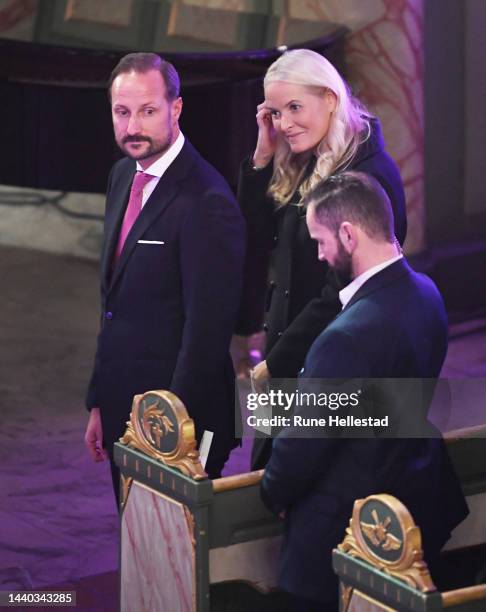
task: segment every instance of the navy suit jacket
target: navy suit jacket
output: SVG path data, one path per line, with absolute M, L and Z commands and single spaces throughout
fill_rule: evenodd
M 417 438 L 401 439 L 359 438 L 291 439 L 285 429 L 274 442 L 271 458 L 266 468 L 262 488 L 262 497 L 267 506 L 275 512 L 286 510 L 284 543 L 281 563 L 280 584 L 285 590 L 316 600 L 329 601 L 337 598 L 337 581 L 331 566 L 332 549 L 343 540 L 355 500 L 376 493 L 388 493 L 397 497 L 406 505 L 421 528 L 426 559 L 432 560 L 448 538 L 451 530 L 467 515 L 467 506 L 442 439 Z M 302 376 L 315 379 L 356 378 L 434 378 L 439 375 L 447 350 L 447 320 L 441 296 L 431 280 L 414 272 L 402 258 L 370 278 L 357 292 L 343 310 L 315 341 L 308 354 Z
M 182 400 L 195 424 L 198 438 L 205 429 L 215 432 L 211 453 L 228 451 L 235 446 L 234 374 L 229 352 L 229 346 L 237 315 L 240 297 L 245 244 L 244 222 L 234 197 L 224 179 L 197 152 L 186 139 L 182 150 L 161 178 L 142 210 L 127 238 L 118 262 L 112 271 L 113 256 L 135 171 L 135 161 L 125 158 L 116 163 L 110 174 L 107 193 L 104 242 L 101 261 L 101 290 L 102 316 L 94 369 L 87 395 L 87 407 L 100 406 L 105 446 L 111 451 L 113 443 L 124 433 L 134 395 L 156 389 L 169 389 Z M 164 244 L 143 244 L 138 240 L 158 241 Z

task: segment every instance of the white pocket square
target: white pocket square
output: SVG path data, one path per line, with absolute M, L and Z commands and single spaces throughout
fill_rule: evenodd
M 162 241 L 150 240 L 138 240 L 138 243 L 141 244 L 150 244 L 159 245 L 163 245 L 166 243 Z

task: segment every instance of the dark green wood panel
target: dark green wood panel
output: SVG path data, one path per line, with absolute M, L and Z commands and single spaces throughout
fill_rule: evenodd
M 272 537 L 281 534 L 283 522 L 268 511 L 263 505 L 260 497 L 259 484 L 251 486 L 222 492 L 215 494 L 214 500 L 210 508 L 209 524 L 210 528 L 210 548 L 216 548 L 266 537 Z
M 212 482 L 208 479 L 201 481 L 196 481 L 182 474 L 179 470 L 168 467 L 151 458 L 139 451 L 127 447 L 117 442 L 114 446 L 114 456 L 115 462 L 125 476 L 129 476 L 142 483 L 180 502 L 192 507 L 196 505 L 207 505 L 212 499 L 213 495 Z
M 409 587 L 404 583 L 390 576 L 386 576 L 377 569 L 360 560 L 335 550 L 333 554 L 333 568 L 343 582 L 360 590 L 380 602 L 400 612 L 437 612 L 442 610 L 442 599 L 440 593 L 425 594 Z
M 133 9 L 131 23 L 126 27 L 115 27 L 105 24 L 75 20 L 65 21 L 64 17 L 68 0 L 39 0 L 39 5 L 34 34 L 34 41 L 44 43 L 92 48 L 136 50 L 151 50 L 153 41 L 155 22 L 159 4 L 150 0 L 137 0 L 133 2 Z

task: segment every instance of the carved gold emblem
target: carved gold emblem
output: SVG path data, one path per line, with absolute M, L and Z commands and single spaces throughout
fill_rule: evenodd
M 427 565 L 423 559 L 423 553 L 420 529 L 415 524 L 411 515 L 405 506 L 395 497 L 385 494 L 379 494 L 355 501 L 352 516 L 343 541 L 338 547 L 340 551 L 349 555 L 363 560 L 385 573 L 394 577 L 423 592 L 432 592 L 437 590 L 432 581 Z M 369 515 L 375 523 L 363 519 L 362 515 Z M 380 520 L 379 516 L 386 517 Z
M 374 546 L 383 548 L 386 551 L 400 549 L 402 542 L 401 540 L 388 531 L 388 529 L 392 521 L 391 517 L 387 516 L 383 522 L 379 520 L 377 511 L 374 509 L 372 512 L 372 516 L 376 524 L 368 524 L 361 521 L 361 529 Z
M 162 438 L 166 436 L 171 432 L 174 432 L 174 428 L 170 420 L 165 414 L 166 410 L 164 407 L 159 408 L 156 403 L 152 403 L 143 413 L 142 421 L 143 429 L 147 437 L 155 447 L 160 448 Z
M 142 395 L 135 396 L 126 432 L 120 442 L 132 448 L 136 448 L 165 465 L 179 469 L 182 473 L 196 480 L 208 478 L 199 460 L 193 420 L 189 418 L 187 411 L 183 403 L 172 393 L 168 391 L 150 391 Z

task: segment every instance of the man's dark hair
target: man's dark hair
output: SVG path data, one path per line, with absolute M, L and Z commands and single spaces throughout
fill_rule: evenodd
M 108 95 L 111 102 L 111 90 L 113 82 L 120 74 L 132 72 L 141 73 L 145 73 L 154 70 L 158 70 L 162 75 L 166 88 L 166 96 L 169 103 L 179 97 L 180 89 L 180 80 L 177 72 L 172 64 L 154 53 L 147 53 L 139 52 L 125 55 L 118 63 L 113 70 L 108 81 Z
M 305 206 L 312 206 L 318 221 L 326 226 L 337 234 L 342 223 L 347 221 L 358 226 L 371 238 L 381 238 L 389 242 L 395 242 L 393 213 L 389 197 L 375 178 L 362 172 L 348 171 L 330 177 L 326 180 L 320 183 L 306 195 L 303 202 Z

